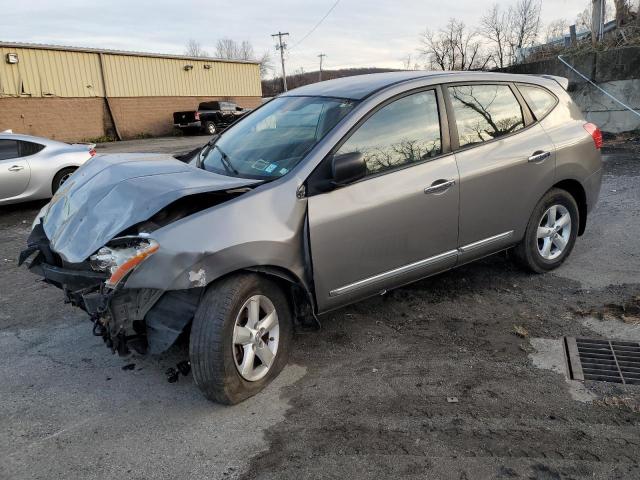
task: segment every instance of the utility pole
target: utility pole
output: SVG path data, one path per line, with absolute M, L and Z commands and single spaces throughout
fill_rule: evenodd
M 322 68 L 323 58 L 327 55 L 322 53 L 318 55 L 318 56 L 320 60 L 319 71 L 319 76 L 318 81 L 322 81 Z
M 605 0 L 592 0 L 592 9 L 591 30 L 592 42 L 595 46 L 597 42 L 601 40 L 603 35 L 604 13 L 604 6 Z
M 281 62 L 282 67 L 283 87 L 285 92 L 287 91 L 287 87 L 284 56 L 284 51 L 287 47 L 287 43 L 283 43 L 282 37 L 290 35 L 286 32 L 279 32 L 276 34 L 272 34 L 271 37 L 278 37 L 278 45 L 276 45 L 276 50 L 280 50 Z

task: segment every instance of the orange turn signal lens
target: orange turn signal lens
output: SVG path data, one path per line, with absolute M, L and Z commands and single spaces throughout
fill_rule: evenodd
M 159 244 L 154 241 L 150 241 L 148 246 L 138 250 L 136 255 L 132 257 L 119 266 L 112 274 L 110 278 L 106 281 L 106 285 L 110 287 L 115 287 L 122 278 L 148 257 L 156 252 L 159 248 Z

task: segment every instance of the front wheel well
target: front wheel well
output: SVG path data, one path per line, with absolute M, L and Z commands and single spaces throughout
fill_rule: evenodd
M 298 325 L 320 325 L 314 312 L 316 311 L 315 300 L 313 294 L 307 285 L 295 275 L 289 271 L 283 268 L 272 266 L 255 266 L 243 269 L 244 271 L 255 273 L 269 277 L 273 281 L 281 288 L 286 295 L 294 314 L 294 319 Z
M 587 213 L 587 206 L 586 193 L 581 183 L 576 180 L 570 179 L 566 179 L 555 184 L 552 188 L 558 188 L 566 191 L 573 196 L 578 206 L 579 220 L 579 224 L 578 235 L 581 236 L 584 232 L 586 227 Z

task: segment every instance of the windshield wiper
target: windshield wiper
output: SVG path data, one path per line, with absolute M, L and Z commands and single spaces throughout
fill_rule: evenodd
M 221 162 L 225 168 L 228 172 L 232 172 L 233 174 L 238 175 L 239 173 L 233 166 L 228 155 L 217 145 L 213 144 L 213 148 L 215 148 L 220 152 L 221 156 Z
M 196 163 L 197 168 L 202 168 L 202 163 L 206 155 L 211 148 L 219 138 L 221 136 L 218 134 L 212 137 L 202 148 L 198 154 L 198 159 Z

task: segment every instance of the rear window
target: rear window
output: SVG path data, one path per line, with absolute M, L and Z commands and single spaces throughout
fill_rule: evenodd
M 204 102 L 199 104 L 198 110 L 219 110 L 220 106 L 219 102 L 215 101 L 211 102 Z
M 455 116 L 460 147 L 469 146 L 487 141 L 518 131 L 524 127 L 523 113 L 520 104 L 508 85 L 465 85 L 448 87 L 449 93 Z
M 529 106 L 538 120 L 542 118 L 554 108 L 557 102 L 556 97 L 543 88 L 530 85 L 518 85 L 518 88 L 524 97 Z

